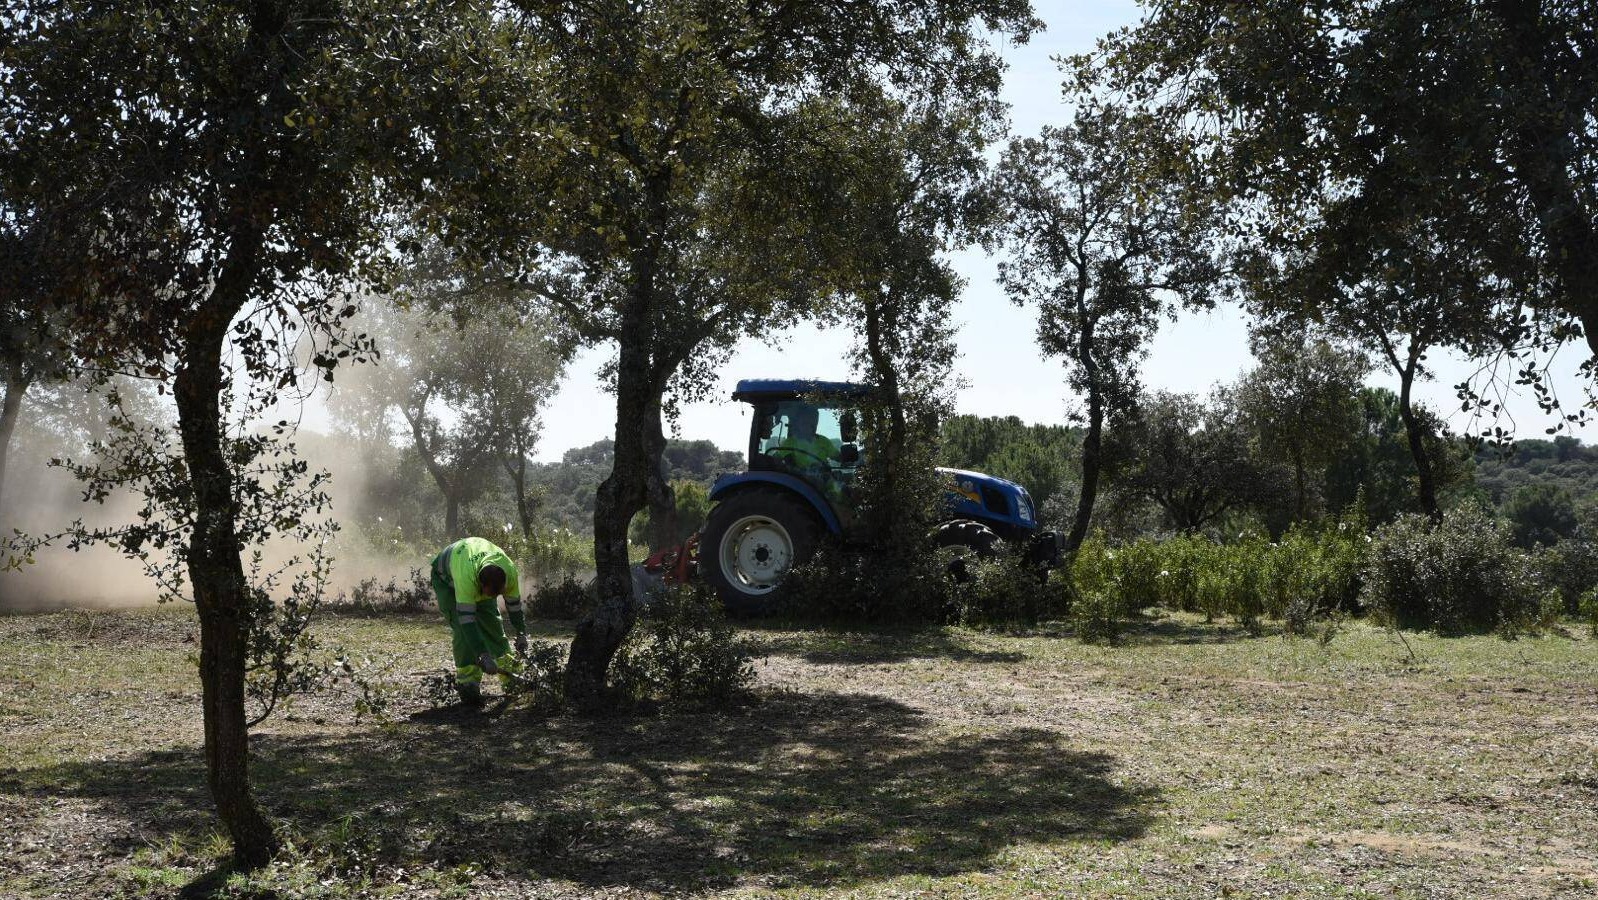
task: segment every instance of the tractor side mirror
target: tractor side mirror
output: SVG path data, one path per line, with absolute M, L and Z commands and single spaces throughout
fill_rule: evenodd
M 846 443 L 841 446 L 839 454 L 839 461 L 842 467 L 847 468 L 857 467 L 860 457 L 859 447 L 853 443 Z
M 858 420 L 856 412 L 851 409 L 843 413 L 840 423 L 840 435 L 843 441 L 848 444 L 854 444 L 858 437 Z

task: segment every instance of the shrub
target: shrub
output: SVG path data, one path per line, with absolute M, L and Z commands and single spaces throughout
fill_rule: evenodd
M 433 610 L 435 600 L 427 570 L 413 567 L 405 581 L 393 577 L 384 583 L 375 578 L 364 579 L 346 594 L 341 592 L 333 601 L 334 605 L 345 611 L 372 615 L 427 612 Z
M 1590 627 L 1592 636 L 1598 639 L 1598 589 L 1589 589 L 1579 599 L 1579 610 L 1582 617 L 1586 620 Z
M 1115 566 L 1115 553 L 1101 540 L 1096 537 L 1090 537 L 1083 543 L 1069 563 L 1068 576 L 1067 606 L 1074 606 L 1077 597 L 1091 593 L 1104 593 L 1119 597 Z
M 1170 555 L 1162 544 L 1153 541 L 1143 540 L 1117 548 L 1111 562 L 1114 583 L 1119 597 L 1119 607 L 1127 613 L 1139 612 L 1149 607 L 1163 604 L 1169 581 L 1168 559 Z
M 1265 610 L 1263 589 L 1270 545 L 1258 537 L 1249 535 L 1232 544 L 1211 545 L 1200 578 L 1200 609 L 1211 619 L 1229 614 L 1252 633 L 1259 633 L 1260 619 Z
M 535 712 L 552 713 L 558 711 L 564 703 L 564 678 L 567 648 L 564 644 L 540 642 L 530 644 L 527 652 L 521 658 L 524 668 L 519 677 L 509 683 L 506 694 L 515 701 L 522 702 Z
M 530 613 L 537 618 L 572 620 L 585 615 L 593 605 L 593 593 L 573 576 L 569 575 L 557 582 L 537 587 L 529 604 Z
M 967 626 L 983 628 L 1008 628 L 1033 625 L 1042 617 L 1059 612 L 1062 604 L 1056 601 L 1058 594 L 1050 591 L 1048 582 L 1035 567 L 1028 565 L 1019 554 L 1003 553 L 991 559 L 979 561 L 968 568 L 969 576 L 965 581 L 951 586 L 958 622 Z
M 1532 568 L 1539 583 L 1558 591 L 1563 603 L 1563 614 L 1579 615 L 1580 600 L 1588 591 L 1598 588 L 1598 544 L 1585 540 L 1567 540 L 1550 547 L 1540 548 L 1532 557 Z
M 644 603 L 638 622 L 612 663 L 613 683 L 626 700 L 636 703 L 658 702 L 670 706 L 692 705 L 727 702 L 748 691 L 755 675 L 747 645 L 737 637 L 714 590 L 702 585 L 654 591 Z
M 850 548 L 824 545 L 811 559 L 793 568 L 784 577 L 776 603 L 784 614 L 804 620 L 864 622 L 898 627 L 948 623 L 960 615 L 951 594 L 954 583 L 946 569 L 948 554 L 935 553 L 924 541 L 917 547 Z
M 592 539 L 567 529 L 538 527 L 530 535 L 508 530 L 496 540 L 511 558 L 519 563 L 521 577 L 531 584 L 541 585 L 566 581 L 594 568 Z
M 1162 559 L 1158 592 L 1159 604 L 1167 608 L 1190 612 L 1199 610 L 1200 575 L 1211 545 L 1208 540 L 1188 535 L 1182 535 L 1157 544 Z
M 1364 589 L 1365 603 L 1379 618 L 1402 626 L 1429 628 L 1445 633 L 1511 628 L 1536 616 L 1540 598 L 1525 555 L 1513 547 L 1504 527 L 1476 508 L 1462 508 L 1448 512 L 1439 526 L 1418 515 L 1402 516 L 1377 532 L 1371 545 Z
M 1077 638 L 1086 643 L 1113 643 L 1119 638 L 1121 631 L 1121 618 L 1122 610 L 1119 600 L 1109 592 L 1101 590 L 1076 591 L 1070 610 L 1070 620 Z
M 1312 621 L 1335 612 L 1357 609 L 1368 540 L 1360 523 L 1344 521 L 1320 528 L 1295 527 L 1270 549 L 1265 575 L 1263 602 L 1266 614 L 1283 620 L 1285 632 L 1304 635 Z

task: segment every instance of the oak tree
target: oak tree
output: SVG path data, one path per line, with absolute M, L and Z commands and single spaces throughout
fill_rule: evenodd
M 995 243 L 1011 252 L 1000 265 L 1000 282 L 1016 303 L 1034 305 L 1038 311 L 1038 339 L 1045 352 L 1066 361 L 1069 384 L 1086 399 L 1086 428 L 1082 443 L 1080 493 L 1065 547 L 1074 554 L 1088 534 L 1098 488 L 1105 424 L 1133 410 L 1138 394 L 1138 366 L 1160 321 L 1183 309 L 1211 306 L 1222 284 L 1211 229 L 1201 179 L 1189 179 L 1181 141 L 1173 141 L 1156 120 L 1087 97 L 1070 126 L 1045 128 L 1038 137 L 1014 140 L 1004 155 L 994 181 L 1003 212 Z
M 387 252 L 376 227 L 453 165 L 458 124 L 506 99 L 533 93 L 510 72 L 484 78 L 495 61 L 494 22 L 452 2 L 356 0 L 215 0 L 186 4 L 68 0 L 9 15 L 0 47 L 0 95 L 7 98 L 3 131 L 13 134 L 4 168 L 27 173 L 34 191 L 57 194 L 93 213 L 76 288 L 64 304 L 73 353 L 102 370 L 135 371 L 175 395 L 176 435 L 158 431 L 130 444 L 124 471 L 86 475 L 127 478 L 153 492 L 148 502 L 169 513 L 167 529 L 153 520 L 129 535 L 177 541 L 200 622 L 200 670 L 208 785 L 241 865 L 258 866 L 269 860 L 278 842 L 249 789 L 246 678 L 258 606 L 240 549 L 303 523 L 303 463 L 271 457 L 277 443 L 231 419 L 238 410 L 256 410 L 297 385 L 296 344 L 310 339 L 315 372 L 364 354 L 367 342 L 342 327 L 355 308 L 348 292 Z

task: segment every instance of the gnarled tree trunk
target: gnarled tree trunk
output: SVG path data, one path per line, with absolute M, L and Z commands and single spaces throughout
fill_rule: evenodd
M 192 488 L 195 519 L 187 565 L 201 627 L 200 669 L 208 783 L 220 817 L 232 840 L 236 861 L 247 869 L 265 865 L 277 851 L 277 838 L 252 796 L 248 776 L 248 734 L 245 698 L 249 605 L 236 521 L 239 512 L 223 441 L 221 395 L 224 386 L 221 356 L 230 323 L 246 296 L 256 245 L 247 240 L 233 248 L 234 256 L 207 302 L 187 327 L 174 387 L 180 433 Z
M 19 416 L 22 399 L 29 384 L 25 369 L 20 359 L 11 362 L 6 371 L 4 400 L 0 407 L 0 529 L 8 528 L 12 524 L 9 520 L 9 509 L 4 502 L 5 478 L 9 461 L 9 451 Z
M 629 556 L 628 530 L 633 516 L 647 504 L 651 465 L 658 465 L 658 456 L 650 454 L 651 435 L 660 433 L 660 394 L 654 383 L 647 338 L 646 304 L 634 299 L 622 328 L 616 375 L 617 417 L 612 471 L 596 490 L 594 520 L 594 548 L 598 598 L 595 608 L 578 623 L 569 653 L 565 682 L 566 699 L 580 709 L 593 710 L 607 706 L 607 674 L 610 662 L 636 621 Z
M 1411 401 L 1411 390 L 1415 376 L 1417 363 L 1416 355 L 1412 352 L 1408 364 L 1401 372 L 1400 415 L 1405 427 L 1410 451 L 1417 470 L 1418 490 L 1418 499 L 1423 511 L 1436 524 L 1443 520 L 1436 493 L 1435 478 L 1426 441 L 1428 436 L 1427 429 L 1413 409 Z
M 1094 338 L 1094 318 L 1087 314 L 1084 306 L 1078 351 L 1078 362 L 1084 369 L 1084 380 L 1088 387 L 1088 421 L 1082 447 L 1081 472 L 1081 489 L 1073 522 L 1065 543 L 1064 552 L 1068 558 L 1074 555 L 1084 542 L 1091 523 L 1102 462 L 1102 433 L 1104 418 L 1104 400 L 1098 368 Z
M 651 552 L 657 552 L 677 543 L 678 524 L 675 493 L 665 472 L 663 457 L 666 441 L 660 416 L 656 414 L 652 420 L 641 423 L 645 429 L 643 436 L 648 462 L 647 502 L 649 511 L 648 545 Z
M 893 507 L 893 503 L 899 500 L 898 485 L 908 439 L 908 424 L 905 413 L 897 367 L 886 345 L 886 331 L 894 326 L 887 321 L 890 299 L 868 295 L 864 300 L 865 310 L 866 349 L 874 377 L 877 397 L 874 402 L 888 412 L 888 426 L 884 441 L 872 449 L 876 457 L 872 465 L 878 472 L 880 496 L 889 500 L 889 504 L 879 504 L 873 511 L 878 520 L 869 524 L 873 535 L 892 535 L 896 533 L 895 524 L 904 511 Z

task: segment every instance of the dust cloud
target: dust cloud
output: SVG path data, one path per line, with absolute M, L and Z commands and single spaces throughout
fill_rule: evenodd
M 0 614 L 32 613 L 74 608 L 111 609 L 156 605 L 161 592 L 140 561 L 128 558 L 116 549 L 98 544 L 75 552 L 59 544 L 35 552 L 33 562 L 18 571 L 0 572 Z M 65 470 L 48 465 L 53 456 L 74 455 L 57 436 L 37 427 L 29 428 L 25 408 L 5 474 L 4 497 L 0 499 L 0 533 L 9 538 L 14 528 L 31 535 L 56 533 L 80 518 L 87 526 L 114 526 L 134 522 L 143 499 L 129 493 L 113 495 L 104 504 L 84 501 L 82 486 Z M 380 552 L 349 531 L 341 531 L 328 545 L 334 561 L 328 596 L 334 596 L 368 578 L 405 581 L 412 569 L 425 567 L 427 560 Z M 334 503 L 324 514 L 336 518 L 352 509 L 368 477 L 360 453 L 349 442 L 302 430 L 297 442 L 312 469 L 327 469 L 332 475 L 329 493 Z M 275 568 L 309 549 L 279 538 L 264 547 L 266 567 Z

